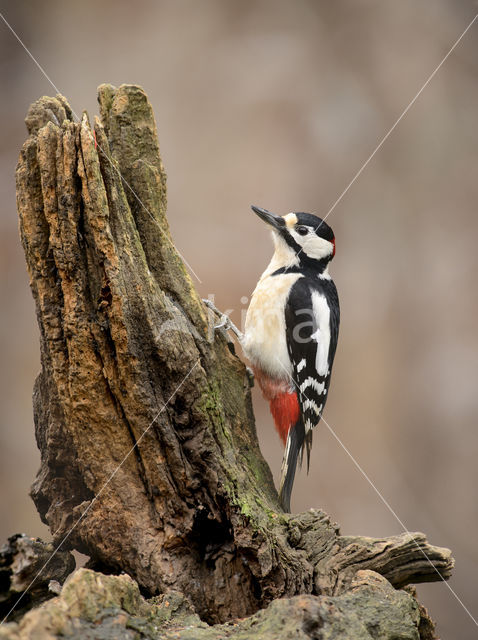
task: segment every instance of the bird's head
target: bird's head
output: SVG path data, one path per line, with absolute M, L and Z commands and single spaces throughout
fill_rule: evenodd
M 283 254 L 283 259 L 286 264 L 308 266 L 322 271 L 335 254 L 335 239 L 333 231 L 327 223 L 319 217 L 309 213 L 300 212 L 279 216 L 259 207 L 251 206 L 252 210 L 264 221 L 272 227 L 276 252 Z

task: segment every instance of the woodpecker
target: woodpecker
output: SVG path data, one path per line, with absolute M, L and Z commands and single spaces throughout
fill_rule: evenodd
M 313 214 L 300 212 L 280 216 L 253 205 L 252 210 L 265 222 L 271 226 L 275 251 L 271 261 L 261 277 L 252 295 L 246 318 L 242 345 L 264 397 L 268 400 L 276 428 L 285 446 L 279 492 L 282 507 L 286 512 L 290 512 L 290 500 L 298 459 L 302 460 L 305 445 L 308 470 L 312 440 L 312 430 L 320 421 L 327 397 L 339 331 L 340 311 L 337 291 L 328 271 L 328 266 L 335 253 L 335 238 L 332 230 L 326 222 Z

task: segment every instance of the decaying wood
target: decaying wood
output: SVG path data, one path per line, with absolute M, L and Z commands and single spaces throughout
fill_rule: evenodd
M 60 596 L 24 616 L 20 623 L 0 628 L 0 640 L 29 640 L 33 638 L 52 640 L 57 637 L 81 640 L 88 638 L 113 638 L 117 640 L 145 639 L 150 640 L 323 640 L 351 639 L 356 640 L 434 640 L 433 626 L 424 609 L 418 605 L 415 599 L 403 591 L 394 589 L 386 579 L 371 571 L 359 569 L 348 591 L 340 596 L 317 596 L 305 595 L 275 600 L 266 608 L 247 618 L 213 626 L 209 626 L 200 619 L 185 596 L 177 591 L 169 591 L 146 602 L 142 597 L 137 584 L 128 576 L 106 576 L 81 568 L 67 580 Z
M 54 548 L 51 543 L 45 543 L 39 539 L 31 538 L 23 534 L 16 534 L 8 539 L 7 543 L 0 548 L 0 620 L 4 619 L 11 610 L 10 620 L 18 619 L 31 607 L 55 596 L 68 576 L 75 568 L 75 560 L 72 554 L 67 551 L 59 551 L 53 556 Z
M 99 90 L 100 114 L 92 129 L 85 114 L 77 124 L 64 97 L 39 99 L 32 107 L 26 120 L 30 135 L 21 152 L 17 173 L 18 206 L 21 232 L 40 327 L 42 369 L 33 391 L 36 435 L 43 463 L 31 492 L 40 515 L 49 526 L 56 544 L 71 531 L 64 547 L 78 549 L 103 566 L 130 574 L 151 595 L 174 589 L 185 594 L 203 620 L 216 623 L 253 614 L 279 597 L 309 594 L 336 597 L 351 592 L 359 569 L 379 572 L 394 586 L 449 577 L 453 564 L 449 550 L 431 546 L 421 533 L 383 539 L 343 537 L 325 514 L 315 509 L 298 515 L 282 514 L 269 469 L 258 450 L 247 370 L 222 334 L 213 332 L 210 319 L 173 244 L 166 219 L 166 177 L 160 157 L 155 122 L 147 97 L 138 86 L 101 86 Z

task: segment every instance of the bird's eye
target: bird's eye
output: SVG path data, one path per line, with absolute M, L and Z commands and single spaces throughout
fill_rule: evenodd
M 305 236 L 308 232 L 308 228 L 304 226 L 297 226 L 296 229 L 297 233 L 298 233 L 303 236 Z

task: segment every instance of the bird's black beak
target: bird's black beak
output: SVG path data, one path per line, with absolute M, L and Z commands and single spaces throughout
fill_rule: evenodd
M 285 220 L 280 216 L 272 213 L 264 209 L 252 205 L 251 208 L 262 220 L 271 225 L 275 229 L 279 230 L 285 227 Z

